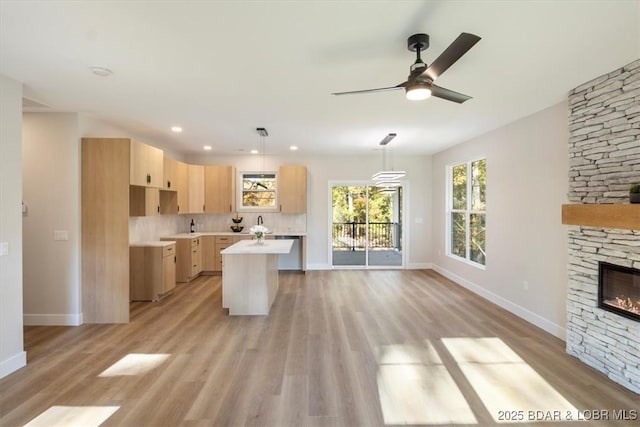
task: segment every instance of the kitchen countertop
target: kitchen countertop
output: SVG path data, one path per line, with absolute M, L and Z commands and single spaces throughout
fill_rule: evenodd
M 247 231 L 239 232 L 238 233 L 229 231 L 217 232 L 205 232 L 183 233 L 174 234 L 172 235 L 162 236 L 163 239 L 167 238 L 176 239 L 195 238 L 205 236 L 247 236 L 251 234 Z M 306 236 L 307 232 L 286 231 L 282 231 L 276 230 L 276 231 L 267 233 L 268 236 Z
M 130 247 L 165 247 L 170 246 L 176 243 L 175 241 L 141 241 L 137 242 L 134 242 L 129 244 Z
M 280 240 L 265 240 L 263 245 L 257 245 L 253 240 L 243 240 L 236 243 L 221 251 L 221 254 L 226 255 L 241 255 L 272 254 L 286 254 L 290 253 L 294 240 L 282 239 Z

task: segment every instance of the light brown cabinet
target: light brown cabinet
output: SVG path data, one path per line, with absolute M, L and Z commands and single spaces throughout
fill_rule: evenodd
M 205 213 L 231 213 L 235 211 L 235 168 L 231 166 L 225 166 L 211 165 L 205 167 Z
M 164 237 L 160 240 L 167 240 L 176 241 L 176 282 L 189 282 L 198 276 L 202 270 L 201 247 L 201 237 L 185 238 Z
M 176 164 L 177 209 L 177 213 L 188 213 L 189 187 L 188 165 L 183 162 L 177 161 Z
M 172 243 L 167 245 L 156 245 L 150 246 L 146 245 L 130 247 L 130 297 L 131 301 L 157 301 L 175 288 L 176 280 L 176 245 Z
M 127 323 L 129 319 L 129 201 L 127 197 L 130 187 L 130 140 L 122 138 L 82 138 L 81 147 L 81 235 L 82 307 L 84 323 Z
M 279 167 L 278 178 L 278 194 L 280 205 L 280 212 L 289 214 L 302 213 L 306 213 L 307 207 L 307 170 L 305 166 L 293 165 L 284 165 Z
M 204 213 L 205 195 L 205 170 L 203 165 L 192 165 L 187 165 L 188 179 L 188 211 L 183 213 Z
M 163 161 L 163 182 L 162 189 L 172 191 L 177 191 L 177 185 L 178 161 L 169 157 L 164 156 Z
M 201 236 L 201 247 L 202 269 L 203 272 L 215 272 L 215 244 L 216 236 Z
M 132 140 L 130 140 L 130 184 L 138 186 L 161 188 L 163 187 L 163 166 L 164 160 L 163 151 L 155 147 Z
M 130 186 L 129 191 L 129 216 L 154 216 L 160 214 L 160 190 L 156 188 L 136 186 Z

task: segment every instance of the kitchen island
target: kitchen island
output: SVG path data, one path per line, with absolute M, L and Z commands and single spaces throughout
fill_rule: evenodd
M 268 315 L 278 289 L 278 254 L 288 254 L 291 250 L 294 241 L 287 239 L 280 240 L 265 240 L 263 245 L 257 245 L 255 240 L 242 240 L 221 251 L 223 257 L 222 276 L 222 306 L 229 309 L 229 315 Z

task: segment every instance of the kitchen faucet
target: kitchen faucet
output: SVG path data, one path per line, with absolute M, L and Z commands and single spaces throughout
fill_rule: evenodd
M 262 225 L 263 223 L 263 219 L 261 215 L 260 214 L 257 218 L 257 225 Z

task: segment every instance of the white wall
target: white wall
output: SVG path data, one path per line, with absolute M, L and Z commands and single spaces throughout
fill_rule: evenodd
M 22 189 L 21 119 L 22 109 L 22 84 L 0 74 L 0 242 L 8 243 L 8 254 L 0 257 L 0 378 L 26 365 L 26 353 L 23 346 L 22 265 L 22 220 L 21 211 Z
M 561 204 L 566 203 L 568 164 L 567 143 L 568 139 L 567 120 L 567 103 L 563 102 L 433 156 L 433 191 L 434 269 L 553 334 L 564 339 L 566 321 L 567 261 L 567 230 L 561 223 Z M 486 242 L 487 260 L 486 271 L 445 256 L 445 189 L 447 165 L 481 157 L 487 158 L 487 238 Z M 524 281 L 528 282 L 528 290 L 524 288 Z
M 266 156 L 265 161 L 265 170 L 276 170 L 280 164 L 302 164 L 307 166 L 308 178 L 307 234 L 308 238 L 307 253 L 308 269 L 326 269 L 331 268 L 329 256 L 329 181 L 366 181 L 382 167 L 382 157 L 379 152 L 366 156 L 313 156 L 298 152 L 289 156 Z M 404 235 L 408 238 L 407 257 L 406 263 L 408 268 L 423 268 L 430 267 L 432 240 L 430 224 L 431 208 L 431 156 L 401 156 L 393 156 L 393 167 L 397 170 L 403 170 L 407 172 L 406 180 L 408 184 L 408 216 Z M 262 165 L 259 156 L 233 156 L 193 155 L 186 158 L 188 162 L 203 164 L 233 164 L 239 170 L 261 170 Z
M 78 325 L 82 323 L 81 313 L 80 274 L 80 153 L 78 129 L 78 113 L 24 113 L 23 118 L 23 199 L 29 210 L 23 218 L 24 308 L 24 322 L 28 325 Z M 54 240 L 54 231 L 67 232 L 68 240 Z

